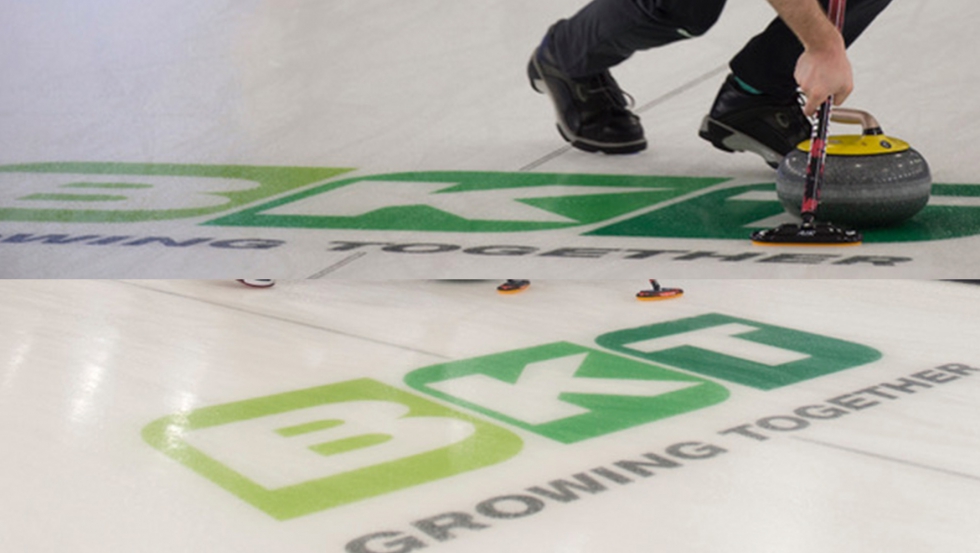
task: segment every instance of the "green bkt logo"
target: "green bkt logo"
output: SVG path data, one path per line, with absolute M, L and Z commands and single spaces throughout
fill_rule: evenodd
M 334 182 L 240 211 L 206 224 L 225 226 L 281 227 L 448 232 L 503 232 L 536 231 L 591 225 L 584 235 L 666 238 L 732 239 L 745 240 L 752 230 L 771 227 L 783 221 L 786 214 L 776 195 L 773 183 L 741 185 L 727 183 L 732 179 L 655 176 L 624 176 L 486 172 L 421 172 L 368 176 Z M 866 243 L 904 242 L 946 239 L 980 234 L 980 186 L 935 183 L 930 204 L 912 220 L 893 228 L 863 229 Z
M 717 314 L 708 314 L 700 316 L 606 334 L 597 338 L 597 343 L 609 349 L 696 373 L 764 390 L 769 390 L 873 362 L 881 358 L 881 353 L 870 347 L 837 339 Z
M 329 228 L 458 232 L 506 232 L 547 230 L 593 224 L 622 216 L 728 180 L 722 178 L 661 177 L 487 172 L 426 172 L 377 175 L 333 182 L 227 216 L 208 224 L 231 226 Z
M 568 343 L 562 342 L 419 369 L 407 375 L 405 381 L 411 388 L 563 443 L 580 441 L 716 404 L 729 397 L 728 389 L 708 380 Z
M 143 430 L 146 442 L 279 520 L 292 518 L 497 463 L 517 454 L 523 446 L 520 438 L 504 429 L 370 379 L 363 379 L 206 408 L 157 420 Z
M 730 397 L 727 387 L 693 373 L 768 390 L 879 360 L 881 354 L 872 348 L 832 338 L 718 314 L 709 314 L 604 334 L 597 343 L 640 360 L 566 342 L 560 342 L 420 368 L 405 375 L 405 383 L 413 389 L 444 402 L 564 444 L 579 442 L 714 405 Z M 485 467 L 514 457 L 523 447 L 523 440 L 512 431 L 423 397 L 370 379 L 355 380 L 211 407 L 159 419 L 143 429 L 144 439 L 158 449 L 279 520 L 293 518 Z
M 722 239 L 745 240 L 752 229 L 773 227 L 786 216 L 771 183 L 741 184 L 727 178 L 486 172 L 418 172 L 375 175 L 327 182 L 354 169 L 68 162 L 0 166 L 0 221 L 129 222 L 178 219 L 224 214 L 203 224 L 217 226 L 458 232 L 525 232 L 581 227 L 582 235 L 627 237 Z M 930 204 L 910 221 L 893 228 L 863 229 L 865 243 L 882 243 L 939 240 L 980 234 L 980 185 L 934 183 Z
M 322 181 L 351 170 L 338 168 L 309 168 L 138 164 L 112 163 L 49 163 L 0 167 L 0 221 L 117 222 L 129 222 L 174 219 L 210 215 L 251 204 L 294 189 Z

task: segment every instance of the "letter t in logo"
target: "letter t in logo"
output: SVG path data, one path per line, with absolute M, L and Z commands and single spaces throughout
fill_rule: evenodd
M 646 360 L 765 390 L 781 387 L 872 362 L 882 357 L 880 352 L 867 346 L 830 337 L 718 314 L 708 314 L 610 333 L 597 337 L 597 343 L 604 347 Z

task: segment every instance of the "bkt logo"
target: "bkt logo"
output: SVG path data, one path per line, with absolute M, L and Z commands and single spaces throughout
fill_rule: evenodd
M 430 171 L 351 176 L 352 168 L 239 166 L 72 162 L 0 166 L 0 221 L 102 223 L 135 223 L 164 220 L 199 219 L 195 225 L 297 229 L 477 233 L 564 231 L 587 236 L 717 239 L 746 240 L 747 229 L 771 227 L 785 215 L 771 182 L 740 182 L 724 177 L 695 177 L 499 172 Z M 912 220 L 896 227 L 866 230 L 865 242 L 908 242 L 980 235 L 980 185 L 933 183 L 930 204 Z
M 882 356 L 876 349 L 851 342 L 719 314 L 708 314 L 604 334 L 595 341 L 609 352 L 564 341 L 421 368 L 407 374 L 403 380 L 416 394 L 367 378 L 198 409 L 159 419 L 143 429 L 144 439 L 159 450 L 275 518 L 285 520 L 467 472 L 508 460 L 522 452 L 521 431 L 536 434 L 564 444 L 576 443 L 714 405 L 729 398 L 729 391 L 714 378 L 767 391 L 873 362 Z

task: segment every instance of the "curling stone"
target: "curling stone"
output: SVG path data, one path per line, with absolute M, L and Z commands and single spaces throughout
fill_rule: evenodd
M 835 108 L 830 119 L 837 123 L 860 124 L 863 128 L 862 135 L 841 135 L 828 137 L 824 175 L 819 192 L 819 206 L 816 212 L 816 219 L 858 227 L 871 227 L 895 225 L 909 219 L 924 208 L 930 196 L 932 180 L 928 164 L 921 154 L 904 141 L 884 135 L 877 121 L 869 113 L 855 109 Z M 800 144 L 797 149 L 785 156 L 778 168 L 776 182 L 777 195 L 784 208 L 795 215 L 800 215 L 810 144 L 809 140 Z

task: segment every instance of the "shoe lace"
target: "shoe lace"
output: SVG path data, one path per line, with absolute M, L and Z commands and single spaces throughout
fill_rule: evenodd
M 591 97 L 604 97 L 609 100 L 608 104 L 616 111 L 626 111 L 634 107 L 636 103 L 634 97 L 620 88 L 618 84 L 607 71 L 599 74 L 591 78 L 586 85 L 589 87 L 584 90 L 585 94 Z

